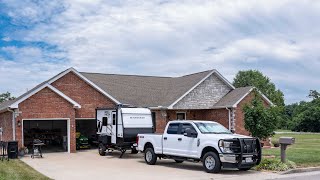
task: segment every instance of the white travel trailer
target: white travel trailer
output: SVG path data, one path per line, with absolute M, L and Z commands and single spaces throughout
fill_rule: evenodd
M 137 153 L 136 147 L 136 140 L 137 134 L 142 133 L 154 133 L 154 126 L 155 122 L 153 121 L 150 109 L 144 108 L 129 108 L 119 107 L 115 109 L 96 109 L 97 131 L 98 138 L 99 144 L 99 154 L 103 157 L 106 153 L 106 151 L 118 150 L 122 152 L 120 159 L 127 149 L 128 151 L 130 148 L 132 153 Z

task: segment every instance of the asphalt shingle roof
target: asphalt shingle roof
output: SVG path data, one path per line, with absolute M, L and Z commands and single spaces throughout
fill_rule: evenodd
M 214 106 L 215 107 L 231 107 L 236 104 L 239 100 L 249 92 L 253 87 L 249 86 L 247 87 L 243 87 L 237 88 L 231 91 L 226 95 L 219 100 Z
M 137 106 L 147 107 L 166 106 L 170 105 L 194 86 L 213 71 L 206 71 L 179 77 L 163 77 L 147 76 L 125 75 L 108 74 L 90 73 L 80 73 L 83 75 L 113 97 L 122 103 Z

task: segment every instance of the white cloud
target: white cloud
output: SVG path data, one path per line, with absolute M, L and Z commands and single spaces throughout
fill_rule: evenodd
M 126 1 L 103 1 L 70 0 L 66 1 L 52 1 L 48 4 L 36 4 L 31 1 L 25 1 L 22 5 L 19 0 L 6 3 L 7 13 L 16 23 L 31 25 L 31 29 L 21 31 L 18 36 L 8 38 L 31 42 L 43 42 L 56 46 L 57 51 L 32 47 L 16 49 L 12 47 L 5 47 L 14 54 L 15 63 L 35 61 L 42 62 L 52 67 L 55 63 L 48 60 L 61 59 L 66 61 L 60 61 L 55 72 L 62 69 L 61 64 L 65 66 L 71 65 L 82 71 L 88 71 L 114 73 L 164 75 L 177 75 L 215 68 L 222 72 L 230 81 L 238 70 L 255 68 L 262 71 L 272 78 L 280 88 L 285 90 L 294 87 L 298 87 L 300 99 L 305 99 L 304 91 L 307 95 L 309 89 L 320 89 L 320 85 L 308 80 L 320 75 L 318 71 L 320 64 L 318 52 L 320 45 L 320 27 L 316 26 L 320 17 L 320 1 L 294 1 L 287 0 L 281 1 L 275 0 L 261 1 L 219 0 L 213 1 L 209 0 L 149 1 L 130 0 Z M 292 91 L 285 91 L 289 93 L 287 97 L 288 102 L 293 102 Z M 40 69 L 25 68 L 33 72 Z M 40 70 L 39 74 L 47 72 Z

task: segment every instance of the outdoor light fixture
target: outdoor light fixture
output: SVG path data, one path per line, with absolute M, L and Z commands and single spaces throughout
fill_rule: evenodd
M 21 125 L 21 123 L 19 119 L 17 123 L 18 127 L 22 126 Z

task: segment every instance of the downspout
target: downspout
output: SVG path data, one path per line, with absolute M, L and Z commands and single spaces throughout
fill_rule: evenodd
M 229 129 L 231 132 L 231 110 L 227 107 L 226 106 L 226 110 L 228 110 L 228 117 Z
M 9 108 L 6 109 L 10 112 L 12 112 L 12 121 L 13 135 L 13 141 L 17 140 L 16 139 L 16 128 L 15 123 L 16 125 L 15 120 L 15 114 L 14 110 L 12 110 Z

